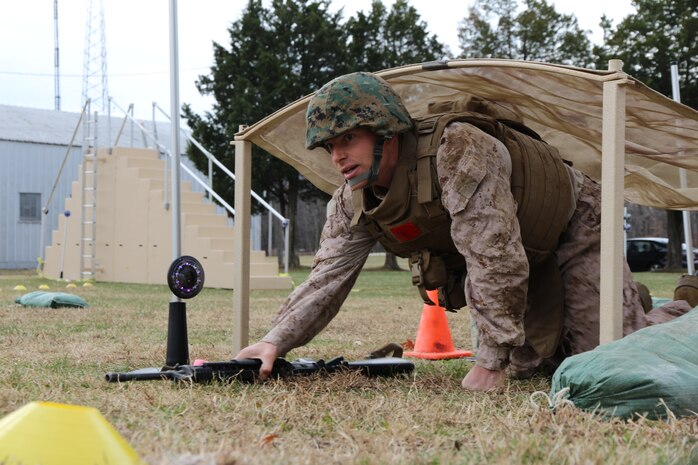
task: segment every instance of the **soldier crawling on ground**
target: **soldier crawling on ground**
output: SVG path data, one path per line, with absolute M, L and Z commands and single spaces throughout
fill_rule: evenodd
M 438 289 L 440 303 L 449 309 L 468 306 L 479 333 L 479 345 L 476 363 L 461 382 L 465 390 L 488 390 L 504 384 L 507 373 L 514 378 L 528 377 L 541 368 L 553 369 L 567 356 L 592 349 L 599 344 L 600 228 L 600 185 L 565 162 L 556 150 L 525 125 L 508 109 L 474 97 L 430 106 L 427 118 L 412 119 L 401 99 L 386 81 L 370 73 L 356 73 L 338 77 L 321 88 L 311 99 L 307 111 L 306 147 L 324 149 L 347 183 L 338 188 L 330 202 L 320 244 L 309 278 L 294 290 L 282 306 L 272 328 L 262 340 L 242 350 L 236 358 L 260 358 L 263 362 L 261 376 L 269 375 L 274 359 L 310 341 L 333 319 L 351 289 L 373 245 L 378 241 L 390 252 L 409 259 L 413 280 L 428 304 L 427 289 Z M 649 325 L 668 321 L 690 310 L 697 302 L 675 301 L 646 313 L 629 269 L 625 263 L 623 296 L 624 336 Z

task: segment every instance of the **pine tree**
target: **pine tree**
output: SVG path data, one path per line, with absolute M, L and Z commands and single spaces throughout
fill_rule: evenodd
M 521 12 L 517 0 L 479 0 L 469 9 L 469 14 L 459 25 L 459 40 L 463 58 L 500 58 L 536 61 L 585 67 L 593 63 L 591 43 L 587 37 L 587 32 L 581 29 L 575 16 L 560 14 L 545 0 L 525 0 Z
M 196 139 L 230 168 L 234 165 L 234 152 L 229 143 L 241 124 L 252 124 L 282 107 L 315 90 L 334 77 L 359 69 L 373 71 L 393 66 L 443 58 L 446 49 L 434 36 L 428 34 L 426 24 L 420 20 L 417 11 L 404 0 L 397 0 L 388 13 L 380 1 L 374 1 L 371 12 L 342 23 L 342 11 L 331 13 L 329 0 L 273 0 L 269 9 L 265 8 L 261 0 L 249 0 L 241 18 L 229 27 L 230 45 L 213 44 L 215 62 L 209 74 L 200 77 L 197 86 L 201 94 L 214 96 L 213 110 L 198 116 L 186 104 L 183 110 Z M 296 209 L 299 199 L 325 196 L 289 166 L 255 146 L 253 150 L 252 185 L 255 191 L 264 192 L 279 205 L 281 214 L 290 218 L 290 267 L 300 264 L 294 246 Z M 214 188 L 231 204 L 234 189 L 231 181 L 214 169 Z M 207 159 L 197 149 L 191 148 L 189 154 L 199 169 L 207 170 Z

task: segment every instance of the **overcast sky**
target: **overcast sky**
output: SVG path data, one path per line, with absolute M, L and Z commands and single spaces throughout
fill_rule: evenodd
M 169 112 L 169 0 L 104 0 L 108 85 L 110 95 L 123 109 L 133 102 L 137 118 L 150 118 L 153 100 Z M 21 0 L 6 6 L 0 18 L 0 104 L 49 109 L 55 108 L 54 77 L 54 0 Z M 178 4 L 179 29 L 180 103 L 190 103 L 196 112 L 201 113 L 211 108 L 211 98 L 200 96 L 194 84 L 198 76 L 207 73 L 212 63 L 212 42 L 228 45 L 227 28 L 239 18 L 248 0 L 180 0 Z M 81 106 L 87 13 L 90 0 L 58 0 L 58 23 L 61 109 L 65 111 L 79 111 Z M 468 7 L 475 0 L 410 0 L 428 26 L 429 30 L 450 47 L 454 55 L 458 55 L 457 25 L 467 14 Z M 591 31 L 591 40 L 600 44 L 602 37 L 598 24 L 603 13 L 613 19 L 615 24 L 634 11 L 629 0 L 551 0 L 558 12 L 576 15 L 582 28 Z M 344 17 L 348 18 L 357 11 L 370 9 L 370 0 L 333 0 L 332 7 L 335 11 L 344 6 Z M 100 0 L 92 0 L 94 10 L 99 8 Z M 384 0 L 385 5 L 391 5 L 394 0 Z

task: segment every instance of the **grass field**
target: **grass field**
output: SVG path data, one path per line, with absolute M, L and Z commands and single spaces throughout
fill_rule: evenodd
M 429 362 L 419 361 L 412 377 L 371 380 L 352 373 L 275 381 L 254 385 L 178 385 L 164 381 L 112 384 L 104 382 L 104 373 L 164 364 L 169 292 L 165 286 L 103 283 L 67 290 L 65 284 L 40 278 L 33 272 L 1 272 L 0 277 L 0 351 L 3 360 L 0 381 L 0 417 L 36 400 L 96 407 L 149 464 L 300 464 L 304 463 L 415 464 L 683 464 L 698 463 L 698 419 L 610 421 L 568 407 L 553 413 L 530 402 L 532 392 L 549 390 L 549 379 L 541 377 L 523 381 L 510 381 L 505 389 L 490 393 L 465 393 L 459 383 L 473 363 L 462 360 Z M 309 345 L 291 352 L 288 357 L 329 358 L 340 355 L 356 360 L 388 342 L 402 342 L 415 337 L 422 304 L 406 272 L 388 272 L 365 269 L 338 317 Z M 231 357 L 231 290 L 206 289 L 188 304 L 189 341 L 191 359 L 225 360 Z M 46 283 L 55 291 L 71 291 L 89 301 L 89 309 L 47 309 L 25 308 L 13 303 L 17 296 L 36 289 Z M 262 337 L 287 291 L 252 291 L 250 332 L 252 341 Z M 659 297 L 670 297 L 678 274 L 647 273 L 636 276 Z M 456 348 L 470 348 L 468 311 L 448 316 Z M 308 269 L 292 271 L 293 282 L 302 282 Z M 19 283 L 27 287 L 27 291 L 13 291 Z M 381 264 L 377 257 L 366 268 Z

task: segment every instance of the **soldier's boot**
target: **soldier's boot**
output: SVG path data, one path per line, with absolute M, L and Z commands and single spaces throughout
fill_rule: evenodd
M 641 283 L 636 281 L 635 284 L 640 296 L 642 306 L 645 313 L 647 313 L 652 310 L 653 304 L 651 294 L 647 286 Z
M 690 275 L 683 275 L 679 280 L 674 291 L 674 300 L 686 300 L 691 307 L 698 307 L 698 276 Z

